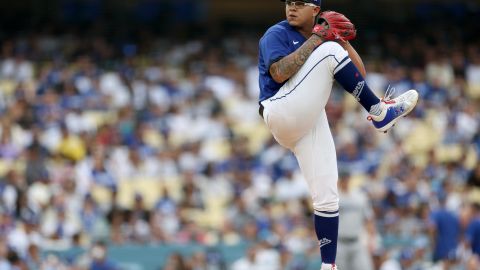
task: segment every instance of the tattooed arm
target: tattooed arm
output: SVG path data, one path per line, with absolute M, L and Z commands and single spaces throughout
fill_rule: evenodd
M 284 82 L 294 75 L 303 65 L 311 54 L 323 41 L 320 37 L 316 35 L 312 35 L 302 46 L 295 51 L 276 62 L 271 65 L 269 70 L 272 77 L 278 84 Z

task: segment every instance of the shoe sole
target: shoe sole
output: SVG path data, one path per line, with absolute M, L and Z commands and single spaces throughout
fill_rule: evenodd
M 408 110 L 403 113 L 398 117 L 391 121 L 390 123 L 379 129 L 376 129 L 380 132 L 387 133 L 388 130 L 393 127 L 396 123 L 401 117 L 405 117 L 415 108 L 418 101 L 418 93 L 419 92 L 415 91 L 416 97 L 415 95 L 414 105 Z

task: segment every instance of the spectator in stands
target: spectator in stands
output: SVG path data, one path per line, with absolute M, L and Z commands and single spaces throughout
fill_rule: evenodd
M 252 246 L 247 250 L 246 255 L 246 256 L 239 259 L 235 261 L 232 265 L 232 270 L 255 270 L 259 269 L 258 263 L 257 263 L 256 259 L 256 255 L 259 249 L 254 246 Z
M 351 185 L 350 174 L 344 171 L 339 174 L 339 190 L 341 198 L 339 211 L 340 215 L 339 240 L 337 263 L 340 269 L 356 269 L 373 270 L 373 265 L 371 255 L 367 247 L 366 237 L 368 223 L 373 222 L 373 213 L 367 197 L 361 192 L 355 191 Z
M 177 253 L 172 253 L 168 258 L 166 263 L 163 269 L 166 270 L 186 270 L 188 269 L 186 264 L 181 254 Z
M 468 225 L 466 229 L 465 236 L 465 241 L 468 248 L 475 254 L 480 257 L 480 204 L 475 202 L 472 206 L 473 210 L 473 212 L 471 220 Z
M 431 222 L 430 229 L 430 233 L 433 245 L 434 245 L 433 260 L 435 262 L 449 261 L 455 257 L 460 238 L 460 225 L 459 220 L 455 213 L 453 213 L 447 209 L 445 205 L 446 201 L 445 195 L 439 195 L 439 205 L 438 209 L 433 210 L 430 217 Z
M 102 242 L 98 242 L 92 247 L 91 252 L 92 262 L 89 268 L 92 270 L 115 270 L 119 269 L 112 261 L 108 259 L 108 252 L 106 244 Z
M 8 249 L 6 242 L 2 239 L 4 237 L 0 238 L 0 270 L 10 270 L 10 264 L 7 259 Z

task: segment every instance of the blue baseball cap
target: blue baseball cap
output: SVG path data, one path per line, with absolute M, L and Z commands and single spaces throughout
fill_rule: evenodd
M 300 1 L 310 3 L 312 3 L 318 6 L 322 5 L 321 4 L 321 0 L 298 0 Z M 284 2 L 287 0 L 282 0 L 280 1 Z

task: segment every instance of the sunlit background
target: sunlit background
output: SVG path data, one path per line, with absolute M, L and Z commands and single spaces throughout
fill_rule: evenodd
M 294 157 L 273 140 L 258 113 L 257 51 L 259 39 L 269 26 L 283 19 L 285 4 L 277 0 L 44 0 L 0 0 L 0 270 L 21 269 L 131 269 L 206 270 L 221 269 L 288 270 L 319 269 L 321 260 L 313 227 L 309 194 Z M 336 85 L 326 109 L 336 145 L 340 176 L 341 216 L 358 230 L 341 225 L 339 240 L 339 265 L 341 270 L 370 270 L 352 260 L 360 254 L 372 263 L 372 270 L 469 270 L 480 269 L 480 35 L 480 1 L 388 0 L 323 0 L 322 9 L 343 12 L 358 27 L 358 38 L 352 43 L 365 61 L 369 86 L 381 97 L 389 86 L 396 89 L 396 96 L 413 87 L 420 92 L 420 100 L 415 110 L 387 134 L 377 133 L 358 104 Z M 365 202 L 358 208 L 342 207 L 342 199 Z

